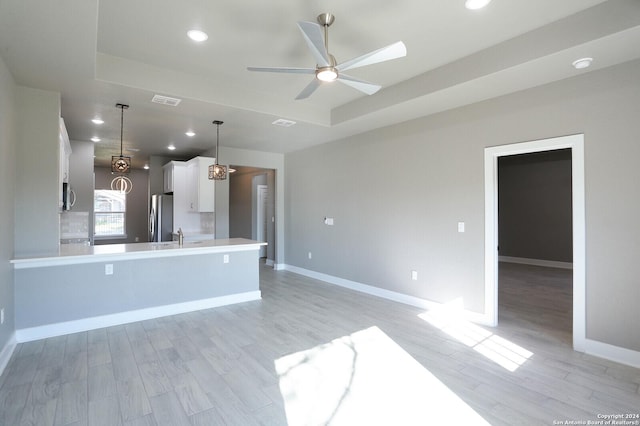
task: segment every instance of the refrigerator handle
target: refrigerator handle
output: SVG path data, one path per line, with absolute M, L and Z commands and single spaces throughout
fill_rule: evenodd
M 155 242 L 155 212 L 153 208 L 152 209 L 150 214 L 149 223 L 149 240 L 153 242 L 154 240 Z

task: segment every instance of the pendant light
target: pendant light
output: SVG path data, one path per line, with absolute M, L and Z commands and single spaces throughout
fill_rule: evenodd
M 111 190 L 118 191 L 126 194 L 130 193 L 133 187 L 132 181 L 127 176 L 121 175 L 114 178 L 111 183 Z
M 118 103 L 116 107 L 121 109 L 121 123 L 120 146 L 120 156 L 112 156 L 112 160 L 111 165 L 112 173 L 129 173 L 131 166 L 131 157 L 127 156 L 123 156 L 123 118 L 124 110 L 129 108 L 129 105 L 122 104 Z
M 215 156 L 215 164 L 208 166 L 208 178 L 211 180 L 226 180 L 227 174 L 227 167 L 218 164 L 219 150 L 219 129 L 223 122 L 219 120 L 214 120 L 213 122 L 217 127 L 216 149 Z

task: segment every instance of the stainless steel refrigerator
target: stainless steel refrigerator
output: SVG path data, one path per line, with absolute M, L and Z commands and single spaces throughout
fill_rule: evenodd
M 173 198 L 171 195 L 155 194 L 151 198 L 151 207 L 149 221 L 149 241 L 153 242 L 172 241 L 173 225 Z

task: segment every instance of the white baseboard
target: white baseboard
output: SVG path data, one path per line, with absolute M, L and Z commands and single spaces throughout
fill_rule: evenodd
M 585 346 L 585 353 L 591 355 L 637 368 L 640 368 L 640 352 L 600 342 L 588 339 L 586 339 Z
M 397 302 L 428 310 L 435 309 L 444 305 L 441 303 L 419 298 L 414 296 L 404 294 L 357 282 L 302 268 L 286 264 L 283 269 L 305 276 L 323 281 L 327 283 Z M 472 322 L 484 325 L 490 325 L 492 321 L 483 314 L 462 309 L 462 312 L 465 319 Z
M 46 325 L 20 329 L 15 331 L 15 340 L 20 343 L 96 329 L 178 314 L 211 308 L 257 300 L 262 299 L 260 290 L 187 302 L 117 313 Z
M 395 292 L 364 284 L 286 264 L 282 269 L 331 284 L 401 303 L 429 310 L 436 308 L 441 307 L 441 303 L 431 301 L 400 293 Z M 640 352 L 607 344 L 605 343 L 587 339 L 585 345 L 585 353 L 598 357 L 634 367 L 640 368 Z M 465 318 L 469 321 L 483 325 L 491 325 L 491 319 L 482 314 L 464 310 L 463 313 Z
M 571 262 L 549 261 L 551 260 L 535 259 L 525 258 L 505 256 L 499 256 L 499 261 L 502 262 L 521 264 L 554 268 L 569 269 L 573 269 L 573 263 Z
M 287 265 L 285 264 L 274 263 L 273 268 L 275 270 L 285 270 L 287 267 Z
M 13 332 L 8 341 L 5 345 L 0 352 L 0 376 L 1 376 L 9 362 L 17 344 L 15 332 Z

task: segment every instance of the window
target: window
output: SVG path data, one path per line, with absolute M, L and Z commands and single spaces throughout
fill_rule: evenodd
M 96 238 L 126 238 L 126 193 L 115 190 L 94 190 L 94 234 Z

